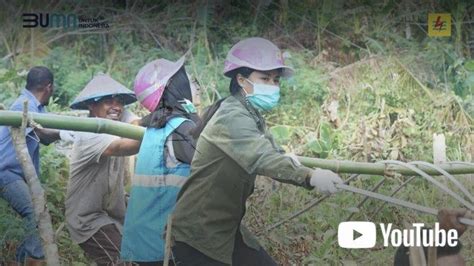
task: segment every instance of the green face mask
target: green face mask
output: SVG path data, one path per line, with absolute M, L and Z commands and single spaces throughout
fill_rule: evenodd
M 263 84 L 254 83 L 247 79 L 247 80 L 253 87 L 253 93 L 246 96 L 249 101 L 253 106 L 261 111 L 268 111 L 276 107 L 279 101 L 280 95 L 280 90 L 279 86 Z
M 179 101 L 179 102 L 183 108 L 187 113 L 196 113 L 197 111 L 193 103 L 190 101 L 186 99 L 185 99 L 181 101 Z

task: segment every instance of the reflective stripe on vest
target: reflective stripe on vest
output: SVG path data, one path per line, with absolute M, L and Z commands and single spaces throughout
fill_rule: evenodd
M 161 175 L 152 176 L 148 175 L 135 175 L 133 179 L 132 180 L 132 186 L 154 187 L 169 186 L 182 187 L 185 182 L 186 182 L 187 178 L 182 176 L 174 175 L 169 174 L 165 176 Z

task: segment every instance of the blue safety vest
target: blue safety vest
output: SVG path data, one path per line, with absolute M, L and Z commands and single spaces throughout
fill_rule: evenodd
M 131 193 L 126 213 L 121 248 L 121 260 L 126 261 L 146 262 L 155 261 L 163 261 L 165 242 L 164 238 L 165 226 L 168 216 L 173 212 L 179 190 L 188 178 L 190 173 L 190 165 L 180 162 L 173 158 L 177 164 L 171 168 L 166 167 L 165 146 L 168 136 L 187 119 L 179 117 L 169 120 L 165 127 L 159 129 L 153 128 L 148 128 L 145 132 L 137 159 L 135 172 L 132 182 Z

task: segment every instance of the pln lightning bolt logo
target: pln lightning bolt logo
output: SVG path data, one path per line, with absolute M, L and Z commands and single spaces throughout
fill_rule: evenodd
M 440 31 L 445 30 L 446 22 L 441 20 L 441 16 L 438 16 L 435 22 L 434 23 L 434 30 L 436 30 Z
M 447 13 L 429 13 L 428 16 L 428 36 L 433 37 L 447 37 L 451 36 L 451 14 Z

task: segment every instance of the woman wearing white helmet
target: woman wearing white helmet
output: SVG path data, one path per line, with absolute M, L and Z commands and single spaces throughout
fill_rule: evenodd
M 164 242 L 162 238 L 164 227 L 168 216 L 173 210 L 178 192 L 188 177 L 191 160 L 195 149 L 195 142 L 190 133 L 194 128 L 199 119 L 192 103 L 192 86 L 184 67 L 184 57 L 175 62 L 164 59 L 155 60 L 145 65 L 138 73 L 134 85 L 135 94 L 140 103 L 152 113 L 141 120 L 141 125 L 147 127 L 138 155 L 135 173 L 132 179 L 132 186 L 130 199 L 128 203 L 124 226 L 121 250 L 121 260 L 126 261 L 132 261 L 141 264 L 147 265 L 151 263 L 154 265 L 161 264 L 164 258 Z
M 279 103 L 279 78 L 292 75 L 293 70 L 284 64 L 280 50 L 271 42 L 262 38 L 250 38 L 241 41 L 232 47 L 225 61 L 224 74 L 231 78 L 230 87 L 231 96 L 214 104 L 203 117 L 203 123 L 197 127 L 196 134 L 200 134 L 195 155 L 192 162 L 191 175 L 179 193 L 175 211 L 173 215 L 172 234 L 174 241 L 173 254 L 178 265 L 275 265 L 276 263 L 241 224 L 245 211 L 246 201 L 253 191 L 256 175 L 264 175 L 280 181 L 310 189 L 316 187 L 320 192 L 329 193 L 337 192 L 334 183 L 343 182 L 335 173 L 325 170 L 314 170 L 303 166 L 283 153 L 274 142 L 272 136 L 266 129 L 265 122 L 260 112 L 270 110 Z

